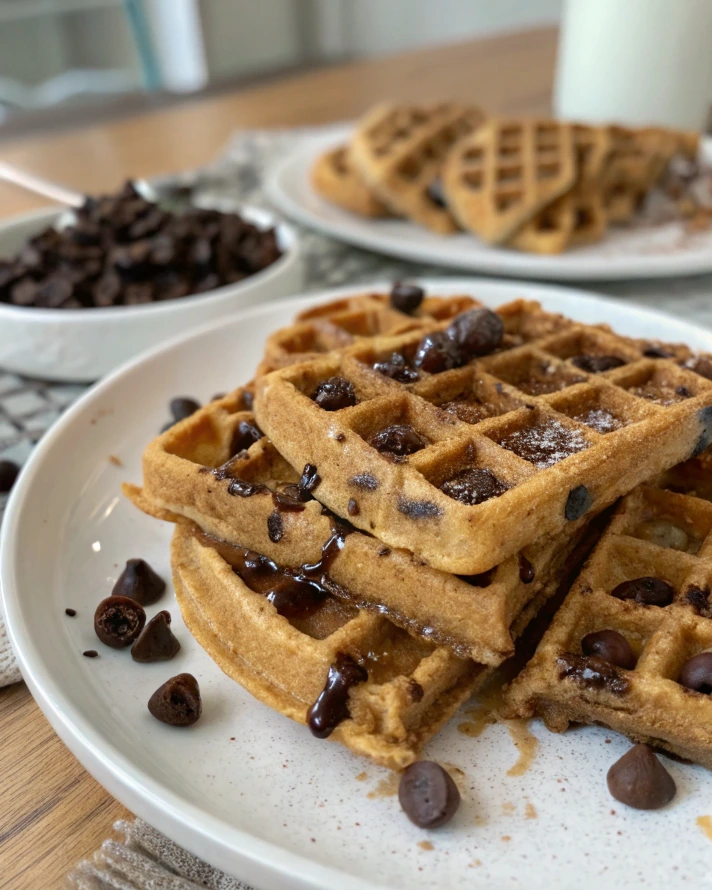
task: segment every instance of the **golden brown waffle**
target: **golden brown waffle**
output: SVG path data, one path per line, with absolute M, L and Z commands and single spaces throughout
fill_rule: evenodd
M 257 371 L 258 376 L 288 365 L 303 361 L 375 336 L 393 335 L 412 330 L 428 330 L 435 322 L 448 320 L 467 309 L 482 305 L 470 296 L 438 297 L 426 297 L 418 308 L 410 315 L 393 308 L 388 294 L 368 293 L 336 300 L 300 313 L 292 324 L 276 331 L 267 338 L 263 359 Z
M 372 367 L 398 352 L 409 364 L 421 338 L 418 332 L 374 340 L 272 373 L 259 381 L 254 408 L 259 424 L 292 467 L 314 464 L 320 477 L 317 497 L 333 511 L 393 547 L 407 548 L 433 567 L 457 574 L 475 574 L 497 565 L 543 535 L 555 534 L 587 512 L 600 510 L 653 475 L 676 464 L 709 445 L 712 434 L 712 382 L 666 358 L 646 358 L 633 340 L 544 312 L 538 304 L 519 301 L 499 308 L 507 334 L 497 353 L 440 375 L 421 372 L 413 383 L 398 383 Z M 368 443 L 393 424 L 411 425 L 426 446 L 396 461 Z M 350 381 L 358 404 L 327 412 L 311 399 L 317 387 L 334 376 Z M 466 470 L 492 473 L 489 498 L 473 505 L 448 496 L 442 486 L 453 490 Z M 593 374 L 570 360 L 575 357 L 615 356 L 623 366 Z
M 504 244 L 542 209 L 571 189 L 577 177 L 573 125 L 554 120 L 488 120 L 469 137 L 460 141 L 450 153 L 443 171 L 443 183 L 448 205 L 463 228 L 473 232 L 489 244 Z
M 350 150 L 348 146 L 341 146 L 323 153 L 315 162 L 311 172 L 311 182 L 316 192 L 329 201 L 355 214 L 370 218 L 384 218 L 392 215 L 388 209 L 369 189 L 354 167 L 350 157 Z
M 712 605 L 709 601 L 712 572 L 712 458 L 708 453 L 667 473 L 655 486 L 645 485 L 626 497 L 525 670 L 513 683 L 507 695 L 508 708 L 522 716 L 540 715 L 551 731 L 564 731 L 571 722 L 600 723 L 629 736 L 712 768 L 712 703 L 711 696 L 682 687 L 678 681 L 683 664 L 698 653 L 712 650 Z M 632 648 L 636 662 L 627 669 L 583 652 L 582 640 L 590 633 L 606 630 L 621 634 Z M 647 605 L 630 598 L 620 598 L 619 584 L 641 578 L 656 578 L 668 583 L 669 605 Z
M 355 752 L 391 769 L 402 769 L 415 760 L 422 747 L 489 675 L 485 667 L 455 657 L 448 649 L 417 640 L 376 614 L 360 611 L 328 597 L 309 617 L 291 620 L 279 614 L 263 595 L 247 586 L 233 568 L 242 551 L 222 545 L 211 546 L 197 528 L 182 524 L 177 526 L 172 543 L 172 563 L 175 589 L 182 615 L 190 631 L 224 672 L 261 701 L 299 723 L 306 723 L 308 710 L 323 690 L 329 670 L 345 654 L 368 671 L 368 679 L 349 690 L 348 716 L 330 735 Z
M 484 117 L 480 110 L 449 103 L 427 106 L 404 106 L 382 105 L 372 110 L 358 125 L 351 144 L 352 160 L 359 173 L 374 192 L 395 214 L 404 216 L 438 233 L 449 234 L 457 230 L 457 225 L 449 211 L 432 191 L 432 186 L 439 178 L 448 152 L 455 142 L 479 126 Z
M 336 597 L 345 604 L 386 617 L 400 627 L 435 643 L 449 647 L 455 654 L 495 666 L 514 653 L 513 639 L 522 631 L 537 609 L 558 587 L 568 559 L 586 531 L 589 517 L 584 517 L 555 538 L 540 540 L 482 577 L 458 578 L 423 565 L 408 552 L 389 548 L 371 536 L 356 532 L 334 538 L 336 523 L 315 499 L 300 503 L 278 493 L 292 492 L 301 478 L 264 437 L 234 455 L 236 436 L 244 443 L 243 424 L 255 424 L 247 391 L 238 390 L 176 425 L 148 445 L 143 460 L 144 487 L 125 486 L 125 493 L 144 511 L 163 520 L 193 522 L 213 538 L 250 548 L 287 567 L 319 564 L 325 551 L 330 555 L 329 576 Z

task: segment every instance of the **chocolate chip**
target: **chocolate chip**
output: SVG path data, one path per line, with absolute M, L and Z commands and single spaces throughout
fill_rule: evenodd
M 698 411 L 698 416 L 702 430 L 695 446 L 690 457 L 696 457 L 703 453 L 712 443 L 712 406 L 708 406 Z
M 243 497 L 251 497 L 258 494 L 264 494 L 269 493 L 269 489 L 263 483 L 253 483 L 243 480 L 234 478 L 229 482 L 227 490 L 228 494 L 232 496 Z
M 490 469 L 470 468 L 459 473 L 442 484 L 440 488 L 447 496 L 467 505 L 477 505 L 495 497 L 499 497 L 508 490 L 509 486 L 499 480 Z
M 96 634 L 101 641 L 112 648 L 125 648 L 132 644 L 143 628 L 146 620 L 146 615 L 141 605 L 136 601 L 125 596 L 113 595 L 103 600 L 96 609 L 94 619 L 94 627 Z
M 412 701 L 418 703 L 424 698 L 424 689 L 418 682 L 411 678 L 408 680 L 408 691 Z
M 611 595 L 619 599 L 626 600 L 630 599 L 639 604 L 662 607 L 669 605 L 673 600 L 675 591 L 670 583 L 661 579 L 649 575 L 622 582 L 611 591 Z
M 412 314 L 420 305 L 424 299 L 425 293 L 421 287 L 411 284 L 396 282 L 393 286 L 390 296 L 391 305 L 397 310 L 406 314 Z
M 434 503 L 430 501 L 412 500 L 404 498 L 399 498 L 397 505 L 398 511 L 409 518 L 417 520 L 422 519 L 434 518 L 442 515 L 442 510 Z
M 339 653 L 334 664 L 330 666 L 325 686 L 317 699 L 308 712 L 307 721 L 312 734 L 321 739 L 327 738 L 340 723 L 349 717 L 349 692 L 352 687 L 369 679 L 367 671 L 350 656 Z
M 415 366 L 428 373 L 438 373 L 458 367 L 463 363 L 459 348 L 445 332 L 441 331 L 428 334 L 423 337 L 418 345 L 413 362 Z
M 457 576 L 459 579 L 472 586 L 480 588 L 486 588 L 490 586 L 493 580 L 497 567 L 495 567 L 483 572 L 471 575 L 463 575 Z
M 247 390 L 242 393 L 242 400 L 245 410 L 251 411 L 253 408 L 254 398 L 254 394 L 248 390 Z
M 369 444 L 380 452 L 400 457 L 407 456 L 423 449 L 428 443 L 410 424 L 394 424 L 383 429 L 370 438 Z
M 652 344 L 643 349 L 643 356 L 650 358 L 668 358 L 672 357 L 672 353 L 659 346 L 653 345 Z
M 351 477 L 349 483 L 355 486 L 355 487 L 367 490 L 376 490 L 379 486 L 379 482 L 377 478 L 370 474 L 358 474 Z
M 14 462 L 7 460 L 0 460 L 0 493 L 8 493 L 12 488 L 20 472 L 20 467 Z
M 610 794 L 617 800 L 633 808 L 644 810 L 659 809 L 671 801 L 676 794 L 676 786 L 672 777 L 660 762 L 649 746 L 642 744 L 637 744 L 611 766 L 607 775 L 607 783 Z
M 683 665 L 678 679 L 678 683 L 686 688 L 707 694 L 712 693 L 712 652 L 703 652 L 688 659 Z
M 259 428 L 256 424 L 243 420 L 238 425 L 233 434 L 230 446 L 230 455 L 233 456 L 244 450 L 248 450 L 250 446 L 264 437 L 264 433 Z
M 598 355 L 582 354 L 571 357 L 569 361 L 577 367 L 582 370 L 589 373 L 599 373 L 623 366 L 627 363 L 616 355 Z
M 684 594 L 683 600 L 692 606 L 698 613 L 706 616 L 708 615 L 710 590 L 709 588 L 701 588 L 692 584 Z
M 308 463 L 304 466 L 302 475 L 297 487 L 301 493 L 301 500 L 308 500 L 309 495 L 320 485 L 321 478 L 318 474 L 316 465 Z
M 519 577 L 521 582 L 525 584 L 531 583 L 535 577 L 535 571 L 534 567 L 527 557 L 520 553 L 519 556 Z
M 328 593 L 320 583 L 301 577 L 296 577 L 284 574 L 274 584 L 266 594 L 266 598 L 275 608 L 279 614 L 288 619 L 306 618 L 316 610 L 323 602 Z
M 358 504 L 356 500 L 352 498 L 348 500 L 347 511 L 349 516 L 355 516 L 360 513 L 360 509 Z
M 636 666 L 636 658 L 632 649 L 626 638 L 621 634 L 613 630 L 603 630 L 587 634 L 581 641 L 581 645 L 584 655 L 597 657 L 611 664 L 631 671 Z
M 135 558 L 127 560 L 126 565 L 116 582 L 111 595 L 127 597 L 137 602 L 143 606 L 152 605 L 157 602 L 165 591 L 166 583 L 151 567 L 147 562 L 142 559 Z
M 348 407 L 354 406 L 357 402 L 355 391 L 351 382 L 341 376 L 333 376 L 317 386 L 311 397 L 319 407 L 327 411 L 336 411 Z
M 89 649 L 91 650 L 86 650 L 81 654 L 85 657 L 91 658 L 95 658 L 99 656 L 99 653 L 95 650 Z
M 70 617 L 75 617 L 77 614 L 76 610 L 72 608 L 66 608 L 65 610 L 65 614 Z
M 384 557 L 390 555 L 391 551 L 390 548 L 386 547 L 382 547 L 377 551 L 377 555 L 380 557 Z
M 195 724 L 202 712 L 202 705 L 200 692 L 197 680 L 190 673 L 182 673 L 171 678 L 159 687 L 151 696 L 148 702 L 148 710 L 157 720 L 172 726 L 189 726 Z
M 172 399 L 169 405 L 170 412 L 176 423 L 189 417 L 199 410 L 201 406 L 196 400 L 188 397 L 177 397 Z
M 268 536 L 273 543 L 277 543 L 283 538 L 283 526 L 281 514 L 275 510 L 269 516 L 267 520 Z
M 565 507 L 565 518 L 569 521 L 575 521 L 585 514 L 593 504 L 593 498 L 585 485 L 580 485 L 570 490 Z
M 447 330 L 448 335 L 456 344 L 458 348 L 468 359 L 489 354 L 500 345 L 504 332 L 504 326 L 500 317 L 494 312 L 485 308 L 481 308 L 468 311 L 455 318 Z
M 376 362 L 373 366 L 374 370 L 385 376 L 395 380 L 401 383 L 410 383 L 418 380 L 420 376 L 418 372 L 410 367 L 402 354 L 394 352 L 388 360 L 384 362 Z
M 180 644 L 170 628 L 171 618 L 168 611 L 163 610 L 157 613 L 145 626 L 133 645 L 131 651 L 133 660 L 140 663 L 147 663 L 172 659 L 180 649 Z
M 683 385 L 679 385 L 675 390 L 676 394 L 682 398 L 686 399 L 687 398 L 691 398 L 693 394 L 691 390 L 687 387 Z
M 458 810 L 460 803 L 460 794 L 452 778 L 439 764 L 429 761 L 417 761 L 406 768 L 402 775 L 399 787 L 399 801 L 403 810 L 412 823 L 421 828 L 437 828 L 449 822 Z
M 560 667 L 560 679 L 570 678 L 585 688 L 604 689 L 615 695 L 625 695 L 630 689 L 630 683 L 627 677 L 619 673 L 616 667 L 596 656 L 584 656 L 566 652 L 556 660 Z

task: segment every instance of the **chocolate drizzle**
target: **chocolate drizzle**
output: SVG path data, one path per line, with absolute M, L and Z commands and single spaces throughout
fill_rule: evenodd
M 354 660 L 351 656 L 339 653 L 334 664 L 330 666 L 325 687 L 307 713 L 307 721 L 312 734 L 318 738 L 327 738 L 340 723 L 349 717 L 349 692 L 352 687 L 366 681 L 368 677 L 367 671 Z

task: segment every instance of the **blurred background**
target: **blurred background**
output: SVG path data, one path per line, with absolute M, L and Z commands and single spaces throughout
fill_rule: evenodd
M 0 0 L 0 136 L 17 135 L 39 128 L 62 127 L 172 103 L 189 95 L 200 96 L 333 62 L 391 53 L 426 45 L 558 22 L 563 0 L 369 0 Z

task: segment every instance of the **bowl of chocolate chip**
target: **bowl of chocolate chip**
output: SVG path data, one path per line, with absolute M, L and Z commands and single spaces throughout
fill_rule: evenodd
M 242 206 L 239 213 L 189 205 L 175 210 L 171 204 L 149 200 L 129 181 L 117 194 L 88 199 L 76 212 L 55 207 L 0 223 L 0 368 L 44 379 L 83 382 L 94 381 L 120 364 L 160 342 L 239 309 L 299 292 L 303 277 L 296 233 L 264 210 Z

